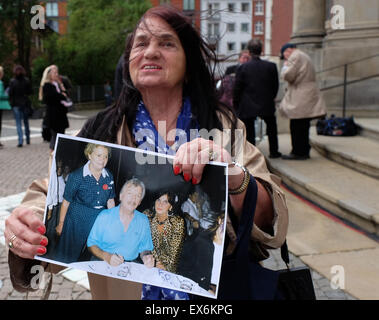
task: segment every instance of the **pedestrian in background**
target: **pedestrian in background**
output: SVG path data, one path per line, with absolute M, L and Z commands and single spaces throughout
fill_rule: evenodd
M 281 59 L 285 59 L 284 65 L 281 74 L 284 80 L 288 82 L 288 87 L 284 97 L 280 104 L 279 109 L 282 115 L 290 119 L 290 130 L 291 134 L 292 150 L 289 155 L 283 155 L 282 158 L 286 160 L 304 160 L 310 157 L 309 131 L 311 119 L 322 117 L 326 115 L 326 106 L 320 91 L 316 82 L 316 75 L 314 67 L 310 58 L 307 54 L 300 50 L 293 44 L 287 43 L 281 49 Z
M 104 93 L 105 103 L 105 107 L 107 107 L 111 105 L 113 101 L 112 96 L 112 90 L 109 79 L 108 81 L 107 79 L 104 85 Z
M 255 145 L 255 140 L 256 136 L 255 129 L 255 121 L 257 117 L 261 117 L 265 121 L 267 129 L 267 133 L 269 141 L 270 158 L 277 158 L 282 155 L 278 150 L 277 123 L 275 113 L 275 98 L 278 92 L 279 84 L 277 67 L 274 63 L 262 60 L 260 56 L 262 52 L 262 42 L 258 39 L 251 39 L 248 43 L 248 48 L 252 58 L 249 62 L 241 66 L 238 70 L 236 75 L 236 79 L 233 96 L 233 102 L 240 119 L 245 123 L 247 134 L 247 140 L 251 143 Z
M 239 58 L 239 64 L 228 67 L 223 78 L 217 84 L 219 96 L 220 96 L 220 101 L 227 105 L 229 108 L 233 108 L 233 93 L 235 84 L 235 80 L 236 72 L 240 65 L 244 64 L 250 60 L 250 54 L 246 49 L 240 53 Z
M 29 117 L 28 112 L 31 108 L 31 102 L 28 96 L 32 94 L 32 87 L 30 82 L 26 75 L 25 69 L 20 65 L 16 65 L 13 70 L 14 78 L 12 78 L 9 87 L 9 99 L 13 112 L 16 123 L 18 138 L 18 143 L 17 147 L 23 147 L 23 138 L 22 121 L 24 122 L 24 126 L 26 141 L 27 144 L 30 144 L 30 140 Z
M 242 50 L 239 54 L 238 63 L 234 65 L 227 67 L 224 77 L 230 74 L 235 74 L 239 66 L 249 61 L 250 61 L 251 58 L 249 50 Z
M 1 65 L 0 67 L 0 136 L 1 138 L 2 120 L 2 114 L 3 110 L 11 110 L 11 106 L 9 104 L 8 100 L 9 98 L 7 94 L 5 93 L 3 84 L 2 80 L 4 73 L 3 67 Z M 0 141 L 0 148 L 1 150 L 4 146 Z
M 68 98 L 67 93 L 63 85 L 60 81 L 58 71 L 58 67 L 54 65 L 51 65 L 44 70 L 43 76 L 40 84 L 39 95 L 39 99 L 44 101 L 46 105 L 46 125 L 50 130 L 51 135 L 50 146 L 51 151 L 54 151 L 56 137 L 58 133 L 64 134 L 69 125 L 68 119 L 67 117 L 68 107 L 72 106 L 72 102 Z

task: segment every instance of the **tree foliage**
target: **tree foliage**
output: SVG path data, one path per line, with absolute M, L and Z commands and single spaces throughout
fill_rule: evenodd
M 50 64 L 57 64 L 61 73 L 69 76 L 72 81 L 77 84 L 102 84 L 107 79 L 112 80 L 113 78 L 117 62 L 124 49 L 126 36 L 134 28 L 136 23 L 142 14 L 151 6 L 150 1 L 146 0 L 70 0 L 68 4 L 69 20 L 68 35 L 58 37 L 54 35 L 44 42 L 45 50 L 45 54 L 34 61 L 33 66 L 34 67 L 33 74 L 42 74 L 43 68 Z
M 17 63 L 23 65 L 29 75 L 30 73 L 30 57 L 32 38 L 31 36 L 33 31 L 30 25 L 31 14 L 30 16 L 31 7 L 39 3 L 37 0 L 0 0 L 0 61 L 3 61 L 7 58 L 11 57 L 17 48 L 17 51 L 14 63 Z

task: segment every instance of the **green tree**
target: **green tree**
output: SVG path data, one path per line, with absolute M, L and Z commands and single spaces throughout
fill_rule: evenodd
M 112 80 L 113 78 L 117 62 L 124 49 L 126 36 L 134 28 L 136 23 L 143 13 L 151 6 L 150 1 L 146 0 L 70 0 L 68 4 L 69 19 L 68 34 L 62 38 L 52 37 L 45 43 L 46 53 L 44 57 L 46 64 L 57 64 L 61 74 L 68 75 L 73 82 L 77 84 L 102 84 L 107 79 Z M 41 68 L 43 62 L 40 57 L 36 62 L 35 67 Z
M 31 7 L 39 3 L 35 0 L 16 0 L 12 1 L 8 0 L 0 0 L 0 58 L 3 59 L 7 58 L 12 54 L 15 49 L 17 49 L 17 57 L 15 62 L 22 64 L 30 76 L 30 68 L 31 36 L 33 30 L 30 25 L 31 15 Z

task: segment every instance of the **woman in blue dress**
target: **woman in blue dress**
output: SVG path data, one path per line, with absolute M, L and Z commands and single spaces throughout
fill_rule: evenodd
M 115 188 L 113 176 L 111 172 L 105 168 L 110 154 L 110 150 L 107 146 L 93 144 L 89 143 L 86 147 L 84 153 L 89 161 L 82 167 L 70 173 L 68 180 L 66 185 L 60 212 L 59 224 L 56 228 L 57 233 L 60 237 L 56 253 L 54 259 L 65 263 L 69 263 L 79 261 L 83 250 L 85 249 L 88 236 L 98 214 L 104 209 L 114 207 Z

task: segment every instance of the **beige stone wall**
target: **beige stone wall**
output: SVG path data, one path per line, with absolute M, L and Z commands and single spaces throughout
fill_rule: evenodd
M 294 0 L 294 15 L 292 41 L 298 44 L 298 47 L 307 52 L 314 62 L 316 70 L 323 70 L 341 66 L 332 70 L 319 74 L 320 88 L 343 82 L 343 65 L 348 63 L 348 80 L 359 79 L 379 73 L 379 56 L 359 62 L 353 62 L 363 58 L 379 55 L 379 0 L 298 0 Z M 379 77 L 348 86 L 347 97 L 347 104 L 349 109 L 364 109 L 379 110 L 379 93 L 377 89 L 379 84 Z M 323 92 L 329 109 L 335 109 L 342 106 L 343 92 L 341 87 Z M 330 11 L 333 5 L 341 5 L 345 11 L 345 29 L 333 29 L 331 25 L 332 15 Z

